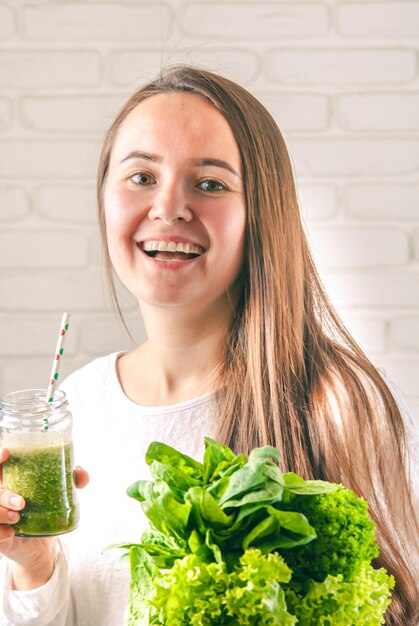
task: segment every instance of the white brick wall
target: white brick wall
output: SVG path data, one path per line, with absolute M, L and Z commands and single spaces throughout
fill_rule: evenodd
M 150 78 L 165 64 L 186 61 L 216 69 L 247 85 L 273 112 L 285 134 L 295 166 L 304 221 L 322 277 L 337 308 L 361 345 L 377 364 L 384 367 L 406 395 L 412 410 L 419 415 L 419 1 L 301 0 L 286 1 L 232 0 L 161 0 L 0 0 L 0 392 L 46 383 L 62 310 L 70 310 L 73 316 L 63 367 L 64 375 L 95 356 L 131 345 L 118 323 L 114 321 L 101 272 L 101 255 L 95 216 L 94 177 L 101 137 L 121 104 L 138 84 Z M 142 321 L 135 318 L 132 301 L 124 295 L 124 304 L 135 339 L 143 337 Z
M 324 40 L 321 40 L 321 47 L 315 49 L 310 41 L 310 46 L 294 48 L 290 44 L 289 48 L 273 49 L 267 51 L 264 61 L 264 76 L 278 86 L 293 86 L 301 88 L 308 87 L 315 90 L 321 87 L 333 87 L 336 94 L 338 89 L 345 88 L 396 85 L 404 84 L 415 79 L 416 75 L 416 51 L 412 49 L 406 49 L 394 47 L 389 48 L 381 45 L 376 48 L 360 47 L 357 41 L 350 47 L 340 48 L 343 44 L 347 46 L 347 42 L 335 42 L 335 48 L 324 48 Z
M 155 2 L 127 5 L 122 2 L 114 2 L 106 4 L 91 4 L 87 2 L 71 2 L 66 5 L 59 2 L 31 7 L 28 2 L 22 2 L 27 7 L 22 7 L 20 14 L 21 31 L 24 37 L 30 40 L 43 41 L 48 40 L 69 41 L 85 41 L 89 43 L 93 40 L 118 41 L 130 41 L 138 42 L 139 36 L 143 40 L 154 40 L 167 37 L 171 26 L 172 16 L 170 8 L 167 4 Z
M 76 49 L 45 49 L 47 41 L 43 41 L 39 48 L 27 41 L 23 42 L 22 37 L 17 37 L 16 48 L 9 47 L 10 38 L 3 43 L 4 48 L 0 54 L 0 88 L 14 92 L 18 89 L 25 91 L 28 89 L 36 91 L 42 89 L 67 89 L 77 87 L 98 87 L 102 76 L 102 71 L 100 54 L 97 50 Z

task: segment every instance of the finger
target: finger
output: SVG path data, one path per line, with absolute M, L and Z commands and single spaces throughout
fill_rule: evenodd
M 0 464 L 4 462 L 9 456 L 9 452 L 7 448 L 0 447 Z
M 0 486 L 2 486 L 3 482 L 3 468 L 2 464 L 6 461 L 9 456 L 9 450 L 6 448 L 0 447 Z
M 7 508 L 3 507 L 0 507 L 0 524 L 6 524 L 4 525 L 14 524 L 18 522 L 20 518 L 20 517 L 19 513 L 15 510 L 11 510 Z
M 9 509 L 16 511 L 22 510 L 26 504 L 24 499 L 19 495 L 8 490 L 4 489 L 0 489 L 0 506 Z
M 0 545 L 4 542 L 8 541 L 13 537 L 15 533 L 14 529 L 10 526 L 0 526 Z
M 75 483 L 77 488 L 84 488 L 89 482 L 90 478 L 88 472 L 87 472 L 82 468 L 78 466 L 74 469 L 74 477 Z

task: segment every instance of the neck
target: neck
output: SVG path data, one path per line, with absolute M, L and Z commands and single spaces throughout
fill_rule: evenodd
M 179 311 L 164 307 L 152 307 L 142 304 L 141 310 L 148 338 L 146 342 L 120 360 L 119 369 L 120 380 L 126 394 L 137 403 L 153 406 L 177 403 L 199 396 L 214 390 L 221 354 L 231 321 L 233 311 L 232 307 L 224 307 L 205 315 L 199 312 Z

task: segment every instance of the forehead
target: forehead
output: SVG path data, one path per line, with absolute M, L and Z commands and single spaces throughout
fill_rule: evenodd
M 176 147 L 179 152 L 182 148 L 209 149 L 215 151 L 221 159 L 227 150 L 231 157 L 240 162 L 240 157 L 238 147 L 232 131 L 226 119 L 214 104 L 201 95 L 184 92 L 170 92 L 151 96 L 138 104 L 127 116 L 119 127 L 111 153 L 118 153 L 130 148 L 154 149 L 151 143 L 157 144 L 155 148 L 161 147 L 169 150 Z

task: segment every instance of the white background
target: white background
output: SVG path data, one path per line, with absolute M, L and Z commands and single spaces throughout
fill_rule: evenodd
M 132 345 L 112 314 L 101 273 L 101 250 L 95 218 L 94 180 L 97 157 L 104 131 L 128 95 L 164 65 L 185 60 L 215 69 L 242 83 L 262 100 L 274 114 L 285 135 L 294 163 L 306 228 L 320 272 L 333 301 L 352 332 L 373 361 L 386 370 L 406 396 L 413 413 L 419 415 L 419 1 L 236 1 L 83 1 L 3 0 L 0 4 L 0 393 L 35 386 L 46 386 L 62 312 L 67 309 L 73 315 L 61 377 L 94 357 Z M 131 302 L 125 301 L 135 339 L 140 340 L 144 333 Z

